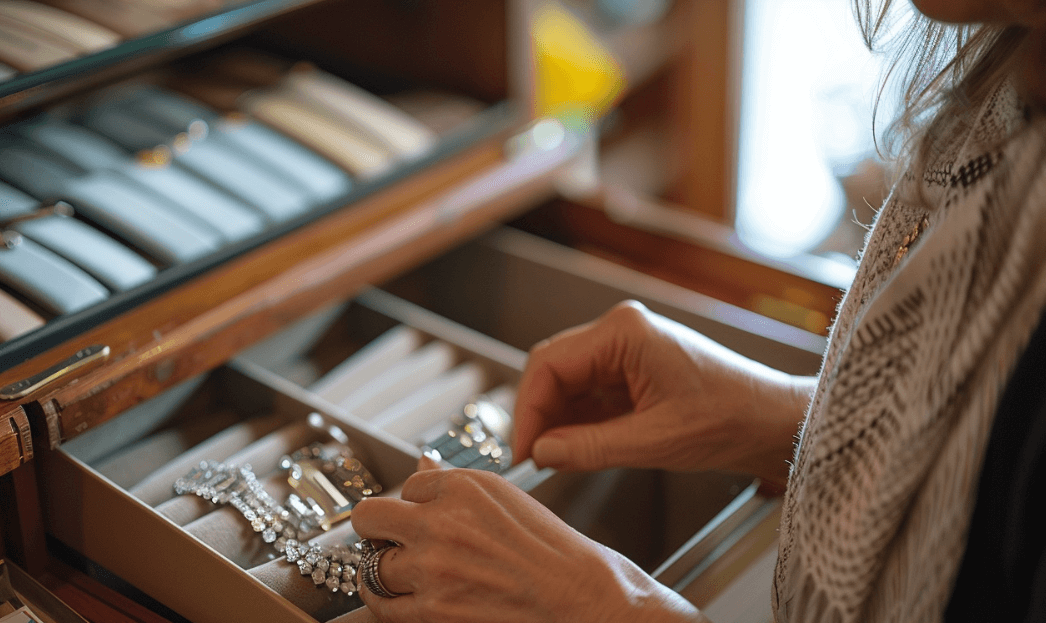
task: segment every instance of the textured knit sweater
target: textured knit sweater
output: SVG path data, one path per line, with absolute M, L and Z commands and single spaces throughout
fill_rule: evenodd
M 870 233 L 856 278 L 840 306 L 815 392 L 800 437 L 784 502 L 779 554 L 772 595 L 777 622 L 940 621 L 964 552 L 980 471 L 999 397 L 1046 304 L 1046 119 L 1027 117 L 1012 85 L 1003 84 L 977 112 L 955 120 L 920 176 L 909 172 L 884 204 Z

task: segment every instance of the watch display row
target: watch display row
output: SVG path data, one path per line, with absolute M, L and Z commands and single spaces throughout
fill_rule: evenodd
M 113 295 L 147 284 L 165 269 L 199 260 L 289 222 L 302 222 L 308 215 L 339 205 L 354 189 L 430 152 L 438 141 L 437 133 L 394 105 L 314 66 L 241 53 L 214 62 L 206 75 L 172 80 L 181 90 L 152 82 L 135 82 L 111 88 L 74 103 L 0 128 L 0 289 L 0 343 L 43 325 L 49 319 L 91 308 Z M 241 79 L 231 106 L 220 109 L 186 93 L 207 94 L 220 103 L 209 84 L 233 82 L 236 75 L 254 72 L 264 65 L 269 79 L 263 84 Z

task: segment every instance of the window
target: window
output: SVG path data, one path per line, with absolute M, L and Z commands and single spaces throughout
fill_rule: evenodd
M 805 252 L 840 255 L 852 259 L 863 239 L 864 230 L 855 220 L 868 224 L 872 215 L 867 203 L 878 209 L 885 192 L 877 172 L 871 122 L 874 100 L 885 60 L 869 52 L 863 43 L 848 0 L 747 0 L 745 5 L 741 85 L 742 93 L 736 202 L 736 223 L 739 236 L 748 247 L 771 256 L 786 257 Z M 854 184 L 854 175 L 871 175 L 873 181 Z M 889 120 L 889 110 L 880 110 L 880 119 Z M 844 182 L 859 188 L 844 192 Z

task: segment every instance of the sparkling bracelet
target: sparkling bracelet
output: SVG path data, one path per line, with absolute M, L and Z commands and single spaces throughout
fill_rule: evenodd
M 279 538 L 307 540 L 317 532 L 320 524 L 315 512 L 293 494 L 289 498 L 286 506 L 278 504 L 264 489 L 249 464 L 239 466 L 211 461 L 203 461 L 185 476 L 175 481 L 174 490 L 179 495 L 191 493 L 217 504 L 229 504 L 239 511 L 266 543 L 275 543 Z
M 325 587 L 333 592 L 341 592 L 349 596 L 359 591 L 356 582 L 356 572 L 362 553 L 359 541 L 346 545 L 337 545 L 325 548 L 314 542 L 302 544 L 294 540 L 287 540 L 283 551 L 286 561 L 297 565 L 302 576 L 309 576 L 317 587 Z
M 249 464 L 240 466 L 205 460 L 173 484 L 176 494 L 194 494 L 215 504 L 228 504 L 237 509 L 266 543 L 270 543 L 289 563 L 296 564 L 301 574 L 310 577 L 316 586 L 351 596 L 357 591 L 355 576 L 361 553 L 359 543 L 323 547 L 309 539 L 350 515 L 352 507 L 366 497 L 379 493 L 383 489 L 366 468 L 346 451 L 329 451 L 321 444 L 313 444 L 281 458 L 280 466 L 288 471 L 288 480 L 294 491 L 282 506 L 263 488 Z
M 447 431 L 424 445 L 423 450 L 437 452 L 441 459 L 457 467 L 486 470 L 501 473 L 507 470 L 511 465 L 511 448 L 503 439 L 511 429 L 511 417 L 497 404 L 481 397 L 466 405 L 462 413 L 455 415 L 451 420 L 451 425 Z
M 361 462 L 353 457 L 346 451 L 332 451 L 317 442 L 280 459 L 280 467 L 288 470 L 288 481 L 297 494 L 291 496 L 306 502 L 316 516 L 319 527 L 326 531 L 334 524 L 350 516 L 352 508 L 362 499 L 381 492 L 383 488 Z

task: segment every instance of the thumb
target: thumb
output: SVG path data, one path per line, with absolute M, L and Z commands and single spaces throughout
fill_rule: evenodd
M 572 471 L 578 470 L 589 471 L 622 465 L 627 459 L 631 427 L 624 417 L 602 423 L 561 427 L 550 430 L 536 440 L 533 447 L 532 456 L 537 466 Z

